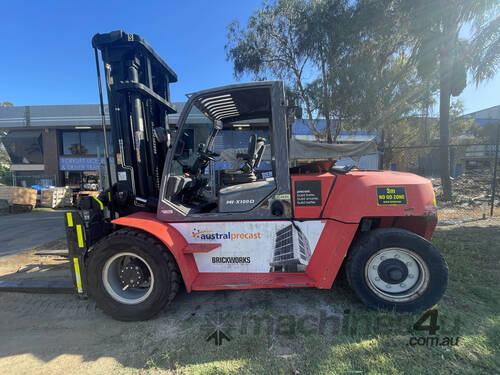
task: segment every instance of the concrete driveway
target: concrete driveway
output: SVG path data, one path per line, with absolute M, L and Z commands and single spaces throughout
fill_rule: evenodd
M 64 211 L 55 212 L 36 211 L 28 213 L 0 216 L 0 257 L 6 256 L 28 250 L 48 242 L 65 236 Z

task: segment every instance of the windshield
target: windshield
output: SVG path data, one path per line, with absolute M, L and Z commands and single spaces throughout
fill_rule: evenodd
M 198 157 L 198 151 L 201 147 L 201 150 L 205 151 L 207 146 L 210 142 L 210 138 L 214 130 L 214 121 L 205 115 L 194 106 L 191 106 L 188 116 L 186 118 L 184 126 L 182 126 L 182 133 L 176 146 L 174 160 L 174 162 L 172 166 L 171 175 L 182 175 L 187 172 L 190 171 Z

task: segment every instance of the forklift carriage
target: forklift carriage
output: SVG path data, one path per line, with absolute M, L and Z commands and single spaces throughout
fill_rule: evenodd
M 175 127 L 169 126 L 168 115 L 177 112 L 170 100 L 169 84 L 177 81 L 176 74 L 139 35 L 116 31 L 92 37 L 98 63 L 98 49 L 103 59 L 114 150 L 114 160 L 107 155 L 109 186 L 97 197 L 82 199 L 79 212 L 67 213 L 66 228 L 75 291 L 82 299 L 90 295 L 105 312 L 120 320 L 138 320 L 151 318 L 172 301 L 182 283 L 188 292 L 196 290 L 307 287 L 330 288 L 342 267 L 355 294 L 371 308 L 417 313 L 435 304 L 446 290 L 448 268 L 443 258 L 430 242 L 437 220 L 433 189 L 429 180 L 412 174 L 387 171 L 363 171 L 353 168 L 331 166 L 340 155 L 358 155 L 371 145 L 332 145 L 297 140 L 290 134 L 295 106 L 288 104 L 282 81 L 266 81 L 231 85 L 190 93 Z M 306 153 L 307 162 L 292 161 L 300 150 Z

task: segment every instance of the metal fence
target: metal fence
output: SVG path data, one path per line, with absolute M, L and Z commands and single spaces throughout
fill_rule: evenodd
M 433 183 L 441 214 L 440 218 L 449 216 L 452 220 L 455 216 L 463 216 L 473 218 L 482 217 L 484 213 L 491 214 L 494 207 L 500 207 L 499 174 L 495 170 L 495 163 L 499 169 L 500 160 L 495 157 L 496 144 L 463 144 L 449 146 L 450 166 L 450 174 L 452 181 L 452 202 L 446 202 L 442 201 L 442 192 L 440 176 L 440 152 L 439 145 L 433 145 L 398 147 L 383 147 L 382 165 L 384 169 L 409 172 L 430 178 Z M 494 199 L 492 194 L 495 190 Z

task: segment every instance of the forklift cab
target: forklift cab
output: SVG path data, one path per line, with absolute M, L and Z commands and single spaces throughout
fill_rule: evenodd
M 162 221 L 186 221 L 240 219 L 281 219 L 291 217 L 291 212 L 286 113 L 283 83 L 278 81 L 264 81 L 220 87 L 191 94 L 180 115 L 173 142 L 166 158 L 158 208 L 158 219 Z

